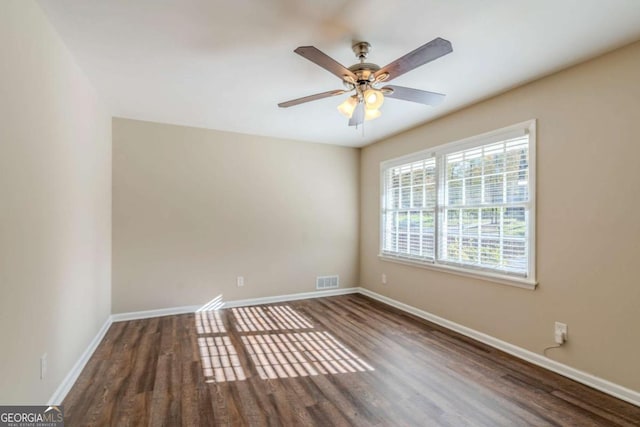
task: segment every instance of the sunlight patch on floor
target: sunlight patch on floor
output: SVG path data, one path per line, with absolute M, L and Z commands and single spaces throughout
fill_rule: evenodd
M 265 307 L 247 307 L 233 308 L 232 311 L 236 319 L 238 331 L 243 332 L 304 329 L 313 328 L 313 324 L 298 313 L 289 306 L 269 306 Z
M 226 333 L 226 329 L 221 316 L 221 312 L 217 310 L 211 311 L 201 311 L 195 313 L 196 323 L 196 330 L 199 335 L 217 333 Z
M 251 373 L 245 373 L 240 360 L 241 354 L 247 354 L 250 360 L 251 370 L 262 379 L 292 378 L 309 376 L 373 371 L 375 369 L 357 356 L 328 332 L 316 330 L 311 321 L 288 305 L 274 305 L 232 308 L 227 319 L 229 327 L 234 327 L 240 334 L 241 342 L 237 342 L 239 353 L 230 337 L 221 311 L 217 309 L 201 310 L 195 313 L 195 322 L 203 372 L 206 382 L 220 383 L 245 380 Z M 215 306 L 220 302 L 213 299 L 207 306 Z
M 236 350 L 228 336 L 219 336 L 217 337 L 208 337 L 198 338 L 198 343 L 200 350 L 203 372 L 207 382 L 243 381 L 246 377 L 242 367 Z
M 285 378 L 311 375 L 365 372 L 374 369 L 355 355 L 336 339 L 327 332 L 302 332 L 300 333 L 274 334 L 243 336 L 242 340 L 247 349 L 252 360 L 256 366 L 259 376 L 263 379 Z

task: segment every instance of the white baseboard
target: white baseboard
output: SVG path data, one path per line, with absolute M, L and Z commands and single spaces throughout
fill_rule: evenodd
M 273 303 L 332 296 L 356 293 L 360 292 L 360 287 L 351 287 L 349 288 L 340 288 L 336 289 L 272 296 L 230 301 L 221 301 L 219 308 L 229 308 Z M 204 307 L 201 305 L 195 305 L 193 306 L 184 306 L 153 310 L 113 314 L 111 317 L 113 322 L 125 321 L 149 318 L 172 315 L 189 313 L 193 313 Z
M 474 339 L 536 365 L 557 373 L 610 395 L 640 407 L 640 393 L 561 363 L 475 330 L 440 317 L 425 311 L 361 287 L 351 287 L 338 289 L 248 299 L 224 302 L 222 307 L 226 308 L 282 302 L 349 294 L 359 293 Z M 141 319 L 178 314 L 192 313 L 202 308 L 202 306 L 184 306 L 164 309 L 115 314 L 109 317 L 101 329 L 50 399 L 48 404 L 60 404 L 80 374 L 82 370 L 103 338 L 112 322 Z
M 78 360 L 57 388 L 47 403 L 49 405 L 61 405 L 65 397 L 81 373 L 85 366 L 104 337 L 112 323 L 111 315 L 109 316 L 96 335 L 89 344 Z
M 341 288 L 330 290 L 326 290 L 292 294 L 277 296 L 265 297 L 240 300 L 225 302 L 223 307 L 226 308 L 274 303 L 305 299 L 309 299 L 333 296 L 357 293 L 359 293 L 361 288 L 357 287 L 351 287 L 349 288 Z
M 364 288 L 359 288 L 359 293 L 449 329 L 469 337 L 524 360 L 569 378 L 640 407 L 640 392 L 632 390 L 556 361 L 541 355 L 464 326 L 435 315 Z
M 135 320 L 174 315 L 196 312 L 202 306 L 198 305 L 193 306 L 184 306 L 142 311 L 121 313 L 111 315 L 112 322 L 117 322 Z

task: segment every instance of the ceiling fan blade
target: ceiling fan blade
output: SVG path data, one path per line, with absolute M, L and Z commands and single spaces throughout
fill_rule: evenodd
M 295 49 L 294 52 L 325 69 L 343 80 L 345 76 L 349 76 L 356 80 L 357 79 L 354 73 L 327 55 L 313 46 L 302 46 Z
M 365 107 L 363 102 L 358 103 L 358 104 L 353 112 L 352 116 L 349 121 L 348 125 L 351 126 L 357 126 L 363 123 L 364 122 L 365 114 Z
M 392 85 L 389 85 L 382 88 L 381 90 L 390 89 L 394 92 L 383 95 L 386 97 L 419 103 L 432 106 L 438 105 L 444 101 L 445 95 L 443 94 L 405 87 Z
M 422 46 L 396 60 L 377 71 L 374 75 L 377 77 L 385 73 L 390 74 L 386 81 L 396 78 L 405 73 L 436 59 L 452 52 L 453 50 L 450 42 L 441 38 L 437 38 Z
M 347 92 L 346 90 L 333 90 L 316 94 L 284 102 L 278 104 L 278 107 L 285 108 L 316 100 L 339 95 L 343 94 Z

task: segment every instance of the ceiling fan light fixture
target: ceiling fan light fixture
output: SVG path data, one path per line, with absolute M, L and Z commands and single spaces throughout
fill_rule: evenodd
M 365 109 L 365 121 L 367 121 L 375 119 L 381 116 L 381 111 L 377 109 Z
M 358 103 L 357 97 L 355 96 L 350 96 L 342 103 L 337 107 L 338 111 L 344 116 L 350 119 L 352 116 L 356 106 Z
M 366 108 L 371 110 L 375 110 L 379 109 L 382 105 L 384 101 L 384 96 L 380 90 L 374 89 L 367 89 L 364 93 L 364 99 Z

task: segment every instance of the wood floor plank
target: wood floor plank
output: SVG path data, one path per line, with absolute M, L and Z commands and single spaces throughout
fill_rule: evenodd
M 563 426 L 640 426 L 640 408 L 518 359 L 500 351 L 362 295 L 349 295 L 250 307 L 242 311 L 229 309 L 123 322 L 113 324 L 64 401 L 67 426 L 131 425 L 172 426 L 250 425 L 255 426 Z

